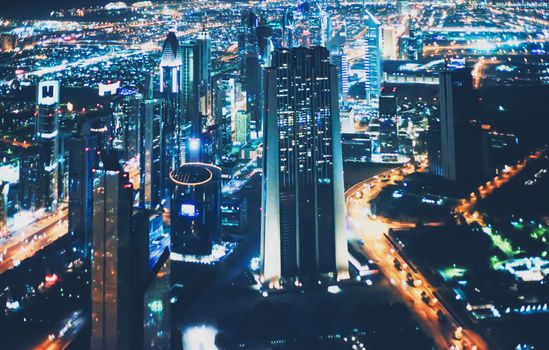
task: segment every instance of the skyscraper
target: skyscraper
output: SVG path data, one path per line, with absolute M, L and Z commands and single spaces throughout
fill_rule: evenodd
M 379 99 L 379 114 L 380 134 L 379 139 L 380 145 L 379 149 L 381 154 L 390 153 L 398 153 L 398 147 L 397 122 L 398 117 L 397 114 L 397 96 L 391 92 L 389 93 L 382 93 Z
M 163 128 L 162 149 L 164 153 L 162 157 L 162 177 L 167 178 L 169 172 L 180 164 L 182 155 L 181 146 L 183 142 L 181 139 L 181 129 L 184 123 L 183 114 L 183 105 L 186 109 L 185 100 L 182 91 L 182 51 L 174 31 L 170 31 L 163 45 L 160 66 L 160 90 L 163 102 Z
M 139 148 L 140 152 L 140 205 L 146 208 L 154 208 L 161 203 L 163 196 L 162 189 L 164 188 L 163 183 L 168 180 L 162 177 L 162 158 L 164 153 L 162 149 L 163 128 L 162 117 L 162 100 L 151 99 L 143 101 L 141 108 L 140 119 L 140 132 L 139 136 L 140 146 Z
M 441 175 L 452 181 L 467 182 L 478 180 L 482 175 L 482 133 L 479 126 L 474 119 L 475 103 L 471 70 L 466 68 L 440 73 L 440 132 L 441 142 L 440 146 L 441 166 Z
M 69 215 L 68 220 L 69 232 L 82 240 L 82 247 L 85 257 L 90 250 L 90 246 L 92 234 L 93 200 L 93 174 L 92 170 L 97 166 L 97 161 L 98 145 L 97 136 L 91 133 L 90 126 L 90 122 L 83 122 L 80 128 L 79 134 L 73 136 L 68 140 L 69 156 L 68 162 L 69 170 Z
M 367 30 L 364 37 L 364 60 L 365 82 L 365 91 L 367 100 L 376 99 L 379 97 L 381 89 L 381 78 L 382 74 L 381 57 L 381 24 L 366 8 L 364 11 L 364 17 L 365 25 Z
M 131 284 L 126 280 L 131 271 L 131 264 L 130 243 L 133 194 L 133 187 L 129 180 L 129 175 L 121 171 L 116 159 L 112 159 L 109 155 L 103 155 L 102 159 L 103 167 L 94 171 L 93 230 L 92 292 L 92 326 L 91 349 L 129 349 L 131 338 L 130 334 L 131 302 L 130 294 Z
M 342 154 L 338 104 L 336 67 L 329 64 L 329 54 L 326 48 L 316 47 L 311 49 L 302 48 L 278 49 L 273 52 L 272 67 L 266 69 L 265 80 L 264 162 L 261 253 L 262 257 L 262 275 L 265 283 L 275 288 L 282 279 L 317 277 L 325 274 L 340 279 L 348 276 L 347 245 L 345 231 Z
M 59 81 L 43 81 L 38 84 L 37 91 L 37 112 L 35 128 L 35 133 L 38 146 L 39 152 L 40 192 L 44 207 L 48 210 L 53 210 L 58 201 L 58 171 L 57 171 L 59 151 L 59 132 L 58 109 L 60 84 Z

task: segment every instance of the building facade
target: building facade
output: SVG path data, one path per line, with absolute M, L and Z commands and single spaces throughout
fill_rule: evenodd
M 274 50 L 271 67 L 265 70 L 265 103 L 264 162 L 261 253 L 262 257 L 262 275 L 265 283 L 275 288 L 282 279 L 306 278 L 326 274 L 339 278 L 346 278 L 348 274 L 347 249 L 344 215 L 343 170 L 337 88 L 337 76 L 336 67 L 329 64 L 328 49 L 317 47 L 312 49 L 300 48 Z

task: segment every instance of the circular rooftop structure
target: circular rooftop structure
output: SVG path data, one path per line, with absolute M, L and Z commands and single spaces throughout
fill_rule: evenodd
M 213 177 L 213 172 L 209 169 L 210 165 L 199 163 L 186 163 L 181 166 L 177 169 L 173 170 L 170 174 L 170 180 L 177 185 L 188 186 L 197 186 L 205 184 L 211 181 Z

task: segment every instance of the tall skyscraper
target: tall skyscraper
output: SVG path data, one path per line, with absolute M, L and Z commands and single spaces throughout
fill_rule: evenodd
M 120 88 L 118 94 L 113 103 L 113 148 L 119 151 L 123 159 L 127 161 L 137 156 L 138 152 L 139 128 L 140 109 L 143 97 L 135 88 L 127 88 Z
M 246 108 L 251 117 L 251 132 L 257 136 L 262 129 L 263 99 L 263 93 L 262 89 L 263 81 L 263 70 L 260 58 L 255 54 L 250 54 L 245 57 L 246 75 L 245 79 L 246 101 Z
M 379 114 L 380 134 L 379 139 L 380 145 L 379 149 L 381 154 L 387 154 L 385 153 L 393 154 L 398 152 L 398 145 L 397 124 L 398 120 L 397 109 L 397 96 L 391 92 L 385 93 L 384 91 L 379 98 Z
M 474 119 L 476 99 L 474 97 L 473 84 L 471 70 L 466 68 L 440 73 L 440 127 L 441 147 L 440 151 L 441 161 L 441 175 L 452 181 L 467 182 L 478 180 L 482 175 L 482 133 L 479 126 Z
M 265 284 L 275 288 L 282 280 L 313 278 L 324 274 L 340 279 L 348 277 L 347 243 L 345 231 L 343 175 L 336 67 L 329 64 L 328 49 L 321 47 L 309 48 L 278 49 L 273 52 L 272 67 L 266 69 L 265 80 L 264 162 L 261 253 L 262 257 L 262 274 Z
M 58 165 L 59 147 L 59 130 L 58 109 L 60 85 L 59 81 L 43 81 L 38 83 L 37 92 L 37 112 L 35 128 L 35 134 L 39 152 L 40 192 L 44 207 L 48 210 L 54 210 L 58 201 L 58 173 L 57 169 Z
M 140 143 L 140 203 L 142 207 L 149 208 L 154 208 L 161 203 L 163 196 L 162 189 L 164 188 L 163 183 L 168 180 L 162 177 L 162 158 L 164 153 L 162 149 L 163 126 L 162 119 L 162 100 L 151 99 L 144 101 L 141 107 L 140 133 L 139 137 Z
M 344 50 L 342 45 L 330 52 L 330 63 L 337 67 L 338 79 L 338 93 L 340 100 L 344 103 L 346 103 L 348 97 L 349 83 L 349 64 L 347 56 Z
M 209 34 L 205 29 L 198 34 L 197 42 L 199 47 L 199 57 L 200 55 L 199 64 L 199 112 L 203 118 L 211 117 L 211 98 L 210 94 L 211 90 L 211 40 Z
M 177 167 L 181 163 L 182 151 L 181 145 L 185 143 L 181 138 L 181 129 L 184 125 L 183 112 L 183 108 L 188 108 L 182 90 L 182 50 L 174 31 L 170 31 L 163 45 L 160 66 L 160 90 L 163 102 L 163 129 L 162 148 L 163 152 L 162 177 L 166 178 L 171 170 Z
M 365 91 L 367 100 L 377 99 L 380 95 L 382 70 L 381 61 L 381 24 L 366 8 L 364 11 L 364 17 L 365 25 L 367 30 L 364 37 L 364 60 L 365 82 Z
M 70 138 L 68 142 L 69 154 L 68 162 L 69 170 L 69 215 L 68 220 L 69 232 L 82 240 L 82 248 L 86 257 L 91 249 L 93 206 L 93 169 L 97 166 L 98 150 L 99 152 L 97 136 L 91 133 L 90 121 L 85 121 L 81 124 L 79 133 Z
M 129 349 L 131 338 L 131 300 L 130 295 L 131 285 L 126 278 L 131 272 L 131 251 L 130 243 L 133 196 L 133 187 L 129 180 L 129 175 L 121 171 L 117 161 L 106 155 L 102 157 L 103 168 L 94 170 L 93 231 L 92 290 L 92 326 L 91 349 Z

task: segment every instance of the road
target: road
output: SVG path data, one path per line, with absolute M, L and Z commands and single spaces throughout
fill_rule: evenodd
M 504 168 L 499 175 L 494 177 L 493 179 L 478 187 L 477 191 L 471 192 L 468 198 L 462 199 L 459 205 L 455 208 L 455 212 L 463 217 L 468 224 L 476 223 L 482 227 L 487 226 L 483 215 L 476 210 L 476 205 L 479 198 L 484 199 L 511 179 L 522 171 L 529 161 L 533 159 L 537 159 L 547 151 L 545 150 L 539 150 L 519 161 L 512 166 Z
M 16 264 L 34 255 L 38 251 L 44 248 L 51 243 L 63 236 L 68 232 L 68 205 L 62 204 L 55 214 L 49 215 L 36 221 L 12 234 L 10 238 L 0 243 L 0 274 L 14 267 L 14 261 Z
M 34 347 L 35 350 L 62 350 L 67 348 L 86 324 L 87 320 L 82 311 L 76 311 L 59 325 L 59 331 L 52 333 L 41 343 Z
M 479 335 L 459 323 L 434 295 L 435 290 L 421 274 L 411 269 L 397 251 L 395 251 L 385 235 L 390 228 L 400 228 L 402 224 L 375 217 L 371 214 L 370 203 L 386 185 L 402 180 L 404 176 L 415 171 L 413 165 L 406 165 L 383 173 L 373 178 L 365 180 L 349 189 L 346 194 L 347 219 L 350 227 L 364 243 L 363 246 L 365 253 L 377 263 L 381 271 L 396 289 L 403 300 L 417 316 L 420 320 L 424 328 L 433 338 L 438 347 L 442 349 L 487 349 L 487 345 Z M 441 322 L 438 314 L 442 314 L 448 321 L 446 326 Z M 456 331 L 459 335 L 460 340 L 455 339 Z M 414 282 L 409 285 L 408 280 Z

